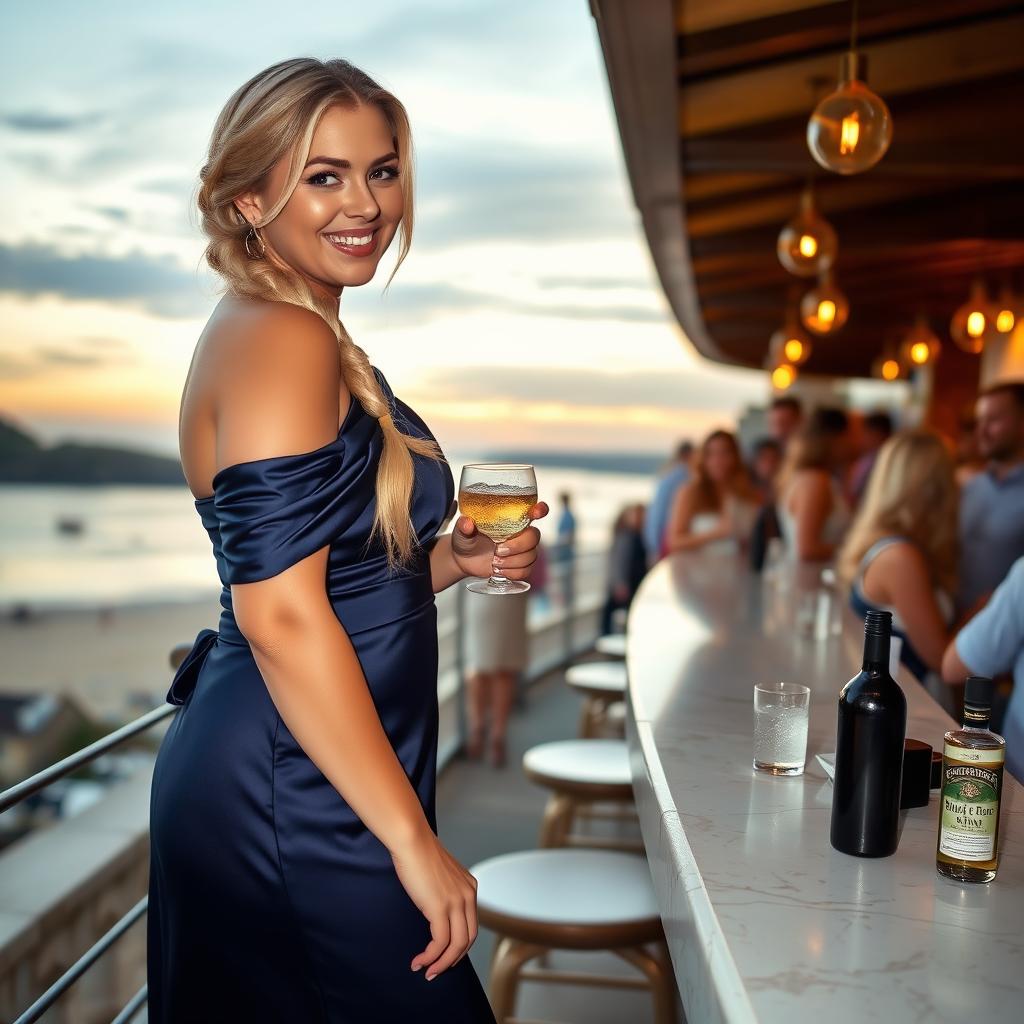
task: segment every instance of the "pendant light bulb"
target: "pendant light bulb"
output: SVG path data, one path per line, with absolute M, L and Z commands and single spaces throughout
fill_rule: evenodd
M 785 325 L 774 332 L 769 342 L 769 352 L 772 365 L 776 366 L 784 363 L 796 366 L 806 363 L 812 353 L 812 343 L 810 337 L 794 319 L 790 318 Z
M 926 318 L 922 315 L 918 316 L 914 325 L 903 340 L 900 350 L 900 356 L 903 363 L 910 367 L 920 367 L 934 362 L 938 357 L 941 351 L 941 344 L 938 338 L 931 329 Z
M 972 354 L 978 354 L 984 349 L 986 342 L 992 340 L 995 334 L 997 317 L 994 312 L 983 282 L 979 277 L 973 281 L 970 294 L 967 301 L 956 310 L 950 324 L 950 334 L 954 342 L 962 349 Z
M 810 188 L 802 192 L 798 214 L 781 229 L 777 242 L 777 253 L 779 261 L 788 272 L 800 277 L 813 277 L 828 269 L 836 257 L 838 245 L 836 233 L 830 224 L 817 212 Z
M 1012 291 L 1008 286 L 1004 286 L 998 298 L 992 307 L 992 311 L 995 331 L 998 335 L 1009 335 L 1017 324 L 1024 318 L 1024 302 L 1014 295 Z
M 813 158 L 824 168 L 845 175 L 861 173 L 879 162 L 889 147 L 892 137 L 892 119 L 886 103 L 866 85 L 866 58 L 853 49 L 842 57 L 838 87 L 818 104 L 808 121 L 807 144 Z
M 771 372 L 771 381 L 776 390 L 783 391 L 787 390 L 795 381 L 797 377 L 797 372 L 794 366 L 787 363 L 781 363 Z
M 835 284 L 830 270 L 826 271 L 819 279 L 818 284 L 804 295 L 800 303 L 800 319 L 804 327 L 818 335 L 829 335 L 837 332 L 846 324 L 849 314 L 849 303 L 844 293 Z
M 872 375 L 884 381 L 891 382 L 898 380 L 903 375 L 903 368 L 898 360 L 889 352 L 883 352 L 872 364 Z

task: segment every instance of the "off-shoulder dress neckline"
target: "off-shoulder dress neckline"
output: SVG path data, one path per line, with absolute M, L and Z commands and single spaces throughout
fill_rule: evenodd
M 194 504 L 198 506 L 213 502 L 216 496 L 218 481 L 228 472 L 246 466 L 266 464 L 289 459 L 299 459 L 318 455 L 327 451 L 343 440 L 342 436 L 356 407 L 361 405 L 354 395 L 350 395 L 349 406 L 334 439 L 314 449 L 299 453 L 287 453 L 237 462 L 221 468 L 214 475 L 211 481 L 214 491 L 210 495 L 194 499 Z

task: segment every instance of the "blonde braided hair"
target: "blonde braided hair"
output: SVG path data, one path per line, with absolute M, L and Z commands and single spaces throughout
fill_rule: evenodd
M 400 225 L 398 258 L 387 284 L 409 251 L 413 221 L 413 173 L 411 135 L 407 114 L 399 100 L 346 60 L 297 58 L 276 63 L 251 78 L 230 97 L 218 117 L 212 133 L 195 200 L 201 215 L 201 227 L 208 239 L 204 255 L 209 266 L 223 278 L 228 289 L 241 296 L 292 303 L 318 313 L 337 336 L 342 372 L 348 389 L 368 415 L 378 420 L 384 441 L 376 482 L 377 502 L 372 534 L 381 537 L 391 568 L 409 561 L 417 542 L 410 516 L 410 504 L 414 481 L 413 453 L 440 461 L 443 457 L 435 442 L 402 433 L 391 418 L 391 408 L 364 350 L 353 342 L 330 299 L 318 294 L 300 274 L 288 272 L 267 259 L 253 258 L 245 243 L 253 230 L 263 251 L 258 228 L 272 220 L 283 209 L 299 181 L 319 119 L 330 106 L 374 105 L 381 110 L 391 128 L 399 157 L 404 210 Z M 290 154 L 289 175 L 281 194 L 258 224 L 247 221 L 233 201 L 247 191 L 257 191 L 276 163 Z

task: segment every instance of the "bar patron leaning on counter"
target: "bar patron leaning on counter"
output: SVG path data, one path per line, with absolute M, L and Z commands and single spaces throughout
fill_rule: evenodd
M 775 1022 L 1021 1021 L 1024 1002 L 1024 790 L 1012 776 L 972 760 L 1002 761 L 1000 740 L 987 731 L 986 681 L 972 684 L 962 730 L 902 666 L 895 675 L 906 704 L 903 796 L 891 853 L 863 792 L 847 793 L 839 819 L 856 856 L 833 847 L 833 787 L 826 765 L 837 750 L 840 693 L 874 657 L 874 671 L 888 675 L 879 653 L 888 623 L 866 624 L 848 612 L 841 594 L 821 582 L 821 566 L 787 568 L 759 577 L 733 556 L 691 551 L 664 559 L 648 574 L 630 611 L 627 643 L 628 693 L 627 736 L 642 832 L 687 1019 L 701 1024 Z M 752 768 L 754 686 L 782 682 L 810 688 L 806 765 L 802 774 L 773 774 Z M 934 787 L 926 804 L 919 783 L 932 774 L 928 747 L 945 755 L 941 783 L 952 802 L 940 831 L 940 790 Z M 998 875 L 981 885 L 996 859 L 964 872 L 964 858 L 975 857 L 985 843 L 997 845 Z M 979 772 L 1000 790 L 997 808 L 974 815 L 969 802 L 983 803 Z M 850 744 L 863 741 L 854 722 L 840 740 L 839 759 Z M 810 600 L 818 612 L 810 630 L 797 622 Z M 898 749 L 882 728 L 888 757 Z

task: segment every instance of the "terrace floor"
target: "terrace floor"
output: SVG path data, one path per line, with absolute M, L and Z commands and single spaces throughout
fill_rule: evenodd
M 485 858 L 507 852 L 536 847 L 547 792 L 527 780 L 521 769 L 523 751 L 537 743 L 576 737 L 581 700 L 565 683 L 562 671 L 553 671 L 522 692 L 509 723 L 506 767 L 498 771 L 485 762 L 472 762 L 456 756 L 438 777 L 438 833 L 449 850 L 467 867 Z M 654 1019 L 650 996 L 646 991 L 583 987 L 526 981 L 520 985 L 516 1019 L 552 1021 L 562 1024 L 646 1024 Z M 548 965 L 557 969 L 628 975 L 635 969 L 611 953 L 554 951 Z M 485 987 L 494 939 L 493 933 L 482 928 L 469 954 Z M 638 825 L 597 820 L 586 827 L 595 833 L 639 836 Z

